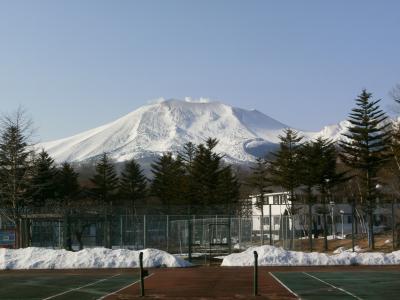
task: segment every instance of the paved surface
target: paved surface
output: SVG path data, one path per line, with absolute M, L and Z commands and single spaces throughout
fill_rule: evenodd
M 191 299 L 195 300 L 224 299 L 296 299 L 296 293 L 306 300 L 322 299 L 400 299 L 400 266 L 375 267 L 361 266 L 347 266 L 343 267 L 259 267 L 259 296 L 253 298 L 253 267 L 209 267 L 150 269 L 150 276 L 145 279 L 146 299 Z M 139 279 L 138 270 L 120 269 L 92 270 L 48 270 L 0 271 L 0 300 L 64 299 L 83 300 L 95 299 L 120 300 L 135 299 L 139 298 L 139 284 L 135 282 Z M 288 288 L 293 290 L 293 294 Z
M 145 280 L 145 287 L 146 297 L 152 299 L 255 299 L 297 299 L 293 295 L 269 275 L 265 268 L 260 268 L 259 273 L 259 296 L 253 298 L 253 268 L 245 267 L 196 267 L 198 268 L 175 269 L 154 269 L 150 270 L 151 276 Z M 140 291 L 138 285 L 134 285 L 106 298 L 107 300 L 126 299 L 137 299 Z

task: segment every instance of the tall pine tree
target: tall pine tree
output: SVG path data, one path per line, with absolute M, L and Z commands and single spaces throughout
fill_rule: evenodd
M 14 116 L 6 116 L 1 121 L 0 152 L 0 201 L 2 206 L 10 208 L 11 212 L 8 217 L 15 223 L 18 238 L 17 241 L 17 247 L 23 247 L 28 239 L 22 234 L 21 227 L 21 220 L 23 210 L 27 203 L 27 190 L 29 186 L 30 176 L 32 166 L 30 158 L 31 154 L 28 143 L 29 133 L 31 122 L 25 116 L 23 110 L 18 110 Z
M 113 165 L 108 156 L 107 153 L 103 153 L 96 165 L 96 173 L 91 179 L 93 186 L 92 191 L 94 194 L 96 199 L 102 204 L 112 207 L 115 199 L 117 188 L 118 188 L 119 180 L 115 171 L 114 165 Z
M 30 204 L 35 207 L 43 207 L 51 201 L 54 203 L 56 196 L 56 182 L 57 170 L 53 160 L 46 151 L 42 150 L 37 156 L 34 160 L 34 166 L 29 192 L 30 198 L 31 196 Z
M 60 204 L 65 207 L 72 205 L 76 197 L 80 190 L 80 186 L 78 180 L 79 175 L 74 169 L 70 163 L 64 162 L 61 166 L 59 170 L 56 178 L 57 184 L 57 196 L 61 202 Z
M 313 221 L 313 213 L 312 208 L 316 201 L 317 197 L 315 193 L 315 188 L 319 180 L 319 174 L 320 154 L 318 143 L 309 141 L 305 143 L 300 147 L 299 152 L 299 182 L 305 195 L 305 202 L 308 207 L 308 231 L 309 243 L 310 251 L 312 251 L 313 243 L 312 244 Z
M 376 206 L 377 192 L 376 186 L 378 183 L 377 172 L 388 159 L 388 155 L 390 135 L 388 128 L 391 124 L 387 122 L 387 116 L 379 107 L 380 100 L 372 100 L 372 94 L 367 92 L 365 88 L 356 100 L 356 106 L 349 115 L 350 126 L 347 133 L 343 133 L 343 138 L 340 143 L 342 149 L 342 153 L 341 157 L 344 163 L 356 171 L 355 175 L 359 178 L 362 185 L 362 203 L 369 217 L 369 247 L 374 250 L 373 219 L 373 212 Z
M 133 214 L 136 214 L 136 208 L 137 202 L 143 200 L 146 196 L 147 179 L 143 174 L 143 172 L 139 164 L 133 159 L 125 163 L 125 167 L 121 174 L 119 191 L 123 201 L 127 203 Z
M 219 206 L 217 189 L 221 170 L 221 161 L 222 157 L 213 151 L 218 142 L 216 139 L 208 138 L 205 145 L 201 144 L 197 146 L 197 152 L 193 162 L 193 166 L 191 175 L 193 179 L 193 188 L 196 192 L 194 196 L 194 202 L 197 207 L 202 210 L 202 213 L 210 213 L 209 209 L 214 212 Z
M 328 209 L 327 205 L 330 200 L 329 198 L 331 193 L 330 192 L 334 187 L 348 179 L 346 172 L 339 172 L 337 169 L 337 160 L 338 154 L 335 145 L 330 139 L 319 138 L 313 142 L 316 153 L 318 158 L 316 182 L 316 187 L 320 194 L 322 206 L 320 212 L 323 216 L 322 223 L 323 221 L 324 241 L 324 248 L 326 252 L 328 249 L 328 241 L 327 237 L 328 233 L 327 228 L 327 217 Z
M 185 204 L 184 194 L 182 190 L 182 184 L 184 181 L 184 177 L 185 171 L 181 160 L 173 158 L 172 153 L 167 153 L 162 155 L 158 160 L 151 165 L 152 168 L 153 178 L 150 189 L 152 195 L 157 197 L 161 202 L 168 214 L 172 211 L 172 205 L 178 205 Z
M 276 152 L 272 153 L 273 159 L 270 163 L 271 183 L 280 187 L 289 192 L 292 205 L 296 201 L 295 196 L 295 190 L 299 185 L 299 149 L 303 137 L 299 136 L 295 130 L 291 129 L 285 129 L 284 135 L 280 135 L 280 149 Z
M 109 215 L 113 213 L 113 207 L 118 188 L 119 180 L 116 174 L 114 166 L 108 157 L 107 153 L 103 153 L 100 159 L 96 165 L 96 172 L 91 180 L 94 186 L 92 190 L 97 200 L 103 205 L 105 209 L 104 222 L 104 244 L 106 248 L 111 248 L 112 244 L 111 237 L 112 219 Z

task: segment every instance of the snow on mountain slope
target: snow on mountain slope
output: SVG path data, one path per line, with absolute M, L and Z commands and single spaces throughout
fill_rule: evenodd
M 114 160 L 123 161 L 133 158 L 140 159 L 154 156 L 169 151 L 175 152 L 181 150 L 183 145 L 189 141 L 197 144 L 203 142 L 209 137 L 217 138 L 219 142 L 216 151 L 224 153 L 228 161 L 237 162 L 252 161 L 261 150 L 273 146 L 279 141 L 278 136 L 288 126 L 275 120 L 256 110 L 246 110 L 229 106 L 219 102 L 203 102 L 183 101 L 173 99 L 157 103 L 146 105 L 113 122 L 64 139 L 39 144 L 38 147 L 46 149 L 57 162 L 70 161 L 78 162 L 93 159 L 105 152 L 109 153 Z M 332 136 L 342 130 L 335 127 L 326 127 L 321 133 L 308 132 L 303 134 L 311 138 L 320 134 Z
M 303 132 L 304 136 L 308 139 L 314 139 L 320 137 L 328 138 L 334 141 L 338 141 L 341 137 L 342 134 L 346 132 L 348 127 L 350 126 L 350 122 L 345 120 L 337 124 L 326 126 L 320 131 L 318 132 Z

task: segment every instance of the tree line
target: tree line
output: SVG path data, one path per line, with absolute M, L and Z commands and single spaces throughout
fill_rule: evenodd
M 18 215 L 22 210 L 31 209 L 69 207 L 91 205 L 105 206 L 111 208 L 122 207 L 134 214 L 147 205 L 159 207 L 161 213 L 177 213 L 177 207 L 184 207 L 181 213 L 202 214 L 209 212 L 220 214 L 231 214 L 235 212 L 239 197 L 239 182 L 231 166 L 223 161 L 223 156 L 214 151 L 218 140 L 209 138 L 202 144 L 187 143 L 177 155 L 166 153 L 157 158 L 151 165 L 151 179 L 147 178 L 139 163 L 134 159 L 124 162 L 121 172 L 117 172 L 114 162 L 108 153 L 104 153 L 96 159 L 94 172 L 86 182 L 79 180 L 80 175 L 72 163 L 56 164 L 53 158 L 43 149 L 38 151 L 30 144 L 28 131 L 30 124 L 22 111 L 18 111 L 16 115 L 4 117 L 1 124 L 0 145 L 0 208 L 10 208 Z
M 374 249 L 373 214 L 379 200 L 384 199 L 384 185 L 386 192 L 390 189 L 391 201 L 399 195 L 398 182 L 400 167 L 400 130 L 399 123 L 390 121 L 379 105 L 380 100 L 374 100 L 371 94 L 364 89 L 355 101 L 355 106 L 349 114 L 347 130 L 342 133 L 338 142 L 320 137 L 306 141 L 294 129 L 287 129 L 280 138 L 279 150 L 273 153 L 270 157 L 259 158 L 249 177 L 248 182 L 260 196 L 255 204 L 261 209 L 266 203 L 263 195 L 275 187 L 288 192 L 292 205 L 287 211 L 288 214 L 296 214 L 294 204 L 300 203 L 309 207 L 308 212 L 308 226 L 310 246 L 312 250 L 312 206 L 318 203 L 322 218 L 325 241 L 325 246 L 327 250 L 327 216 L 329 209 L 327 205 L 336 196 L 339 201 L 361 206 L 368 218 L 369 246 Z M 400 103 L 400 98 L 395 101 Z

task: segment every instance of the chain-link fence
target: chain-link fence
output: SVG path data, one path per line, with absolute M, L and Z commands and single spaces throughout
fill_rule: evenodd
M 83 211 L 60 210 L 52 212 L 25 213 L 20 215 L 19 228 L 3 209 L 0 214 L 0 247 L 15 247 L 19 235 L 24 235 L 25 242 L 22 246 L 81 249 L 88 247 L 101 247 L 134 249 L 155 248 L 182 255 L 207 254 L 222 254 L 242 250 L 254 246 L 270 244 L 293 250 L 324 250 L 325 240 L 329 241 L 329 248 L 347 244 L 351 242 L 362 247 L 367 247 L 369 232 L 369 215 L 359 206 L 352 207 L 349 203 L 325 207 L 316 204 L 311 207 L 312 214 L 310 219 L 309 206 L 298 205 L 292 209 L 296 214 L 290 215 L 286 209 L 283 214 L 266 214 L 262 216 L 192 215 L 137 215 L 122 213 L 111 213 L 99 210 Z M 373 226 L 376 247 L 384 250 L 398 247 L 400 236 L 400 205 L 391 203 L 379 205 L 374 211 Z

